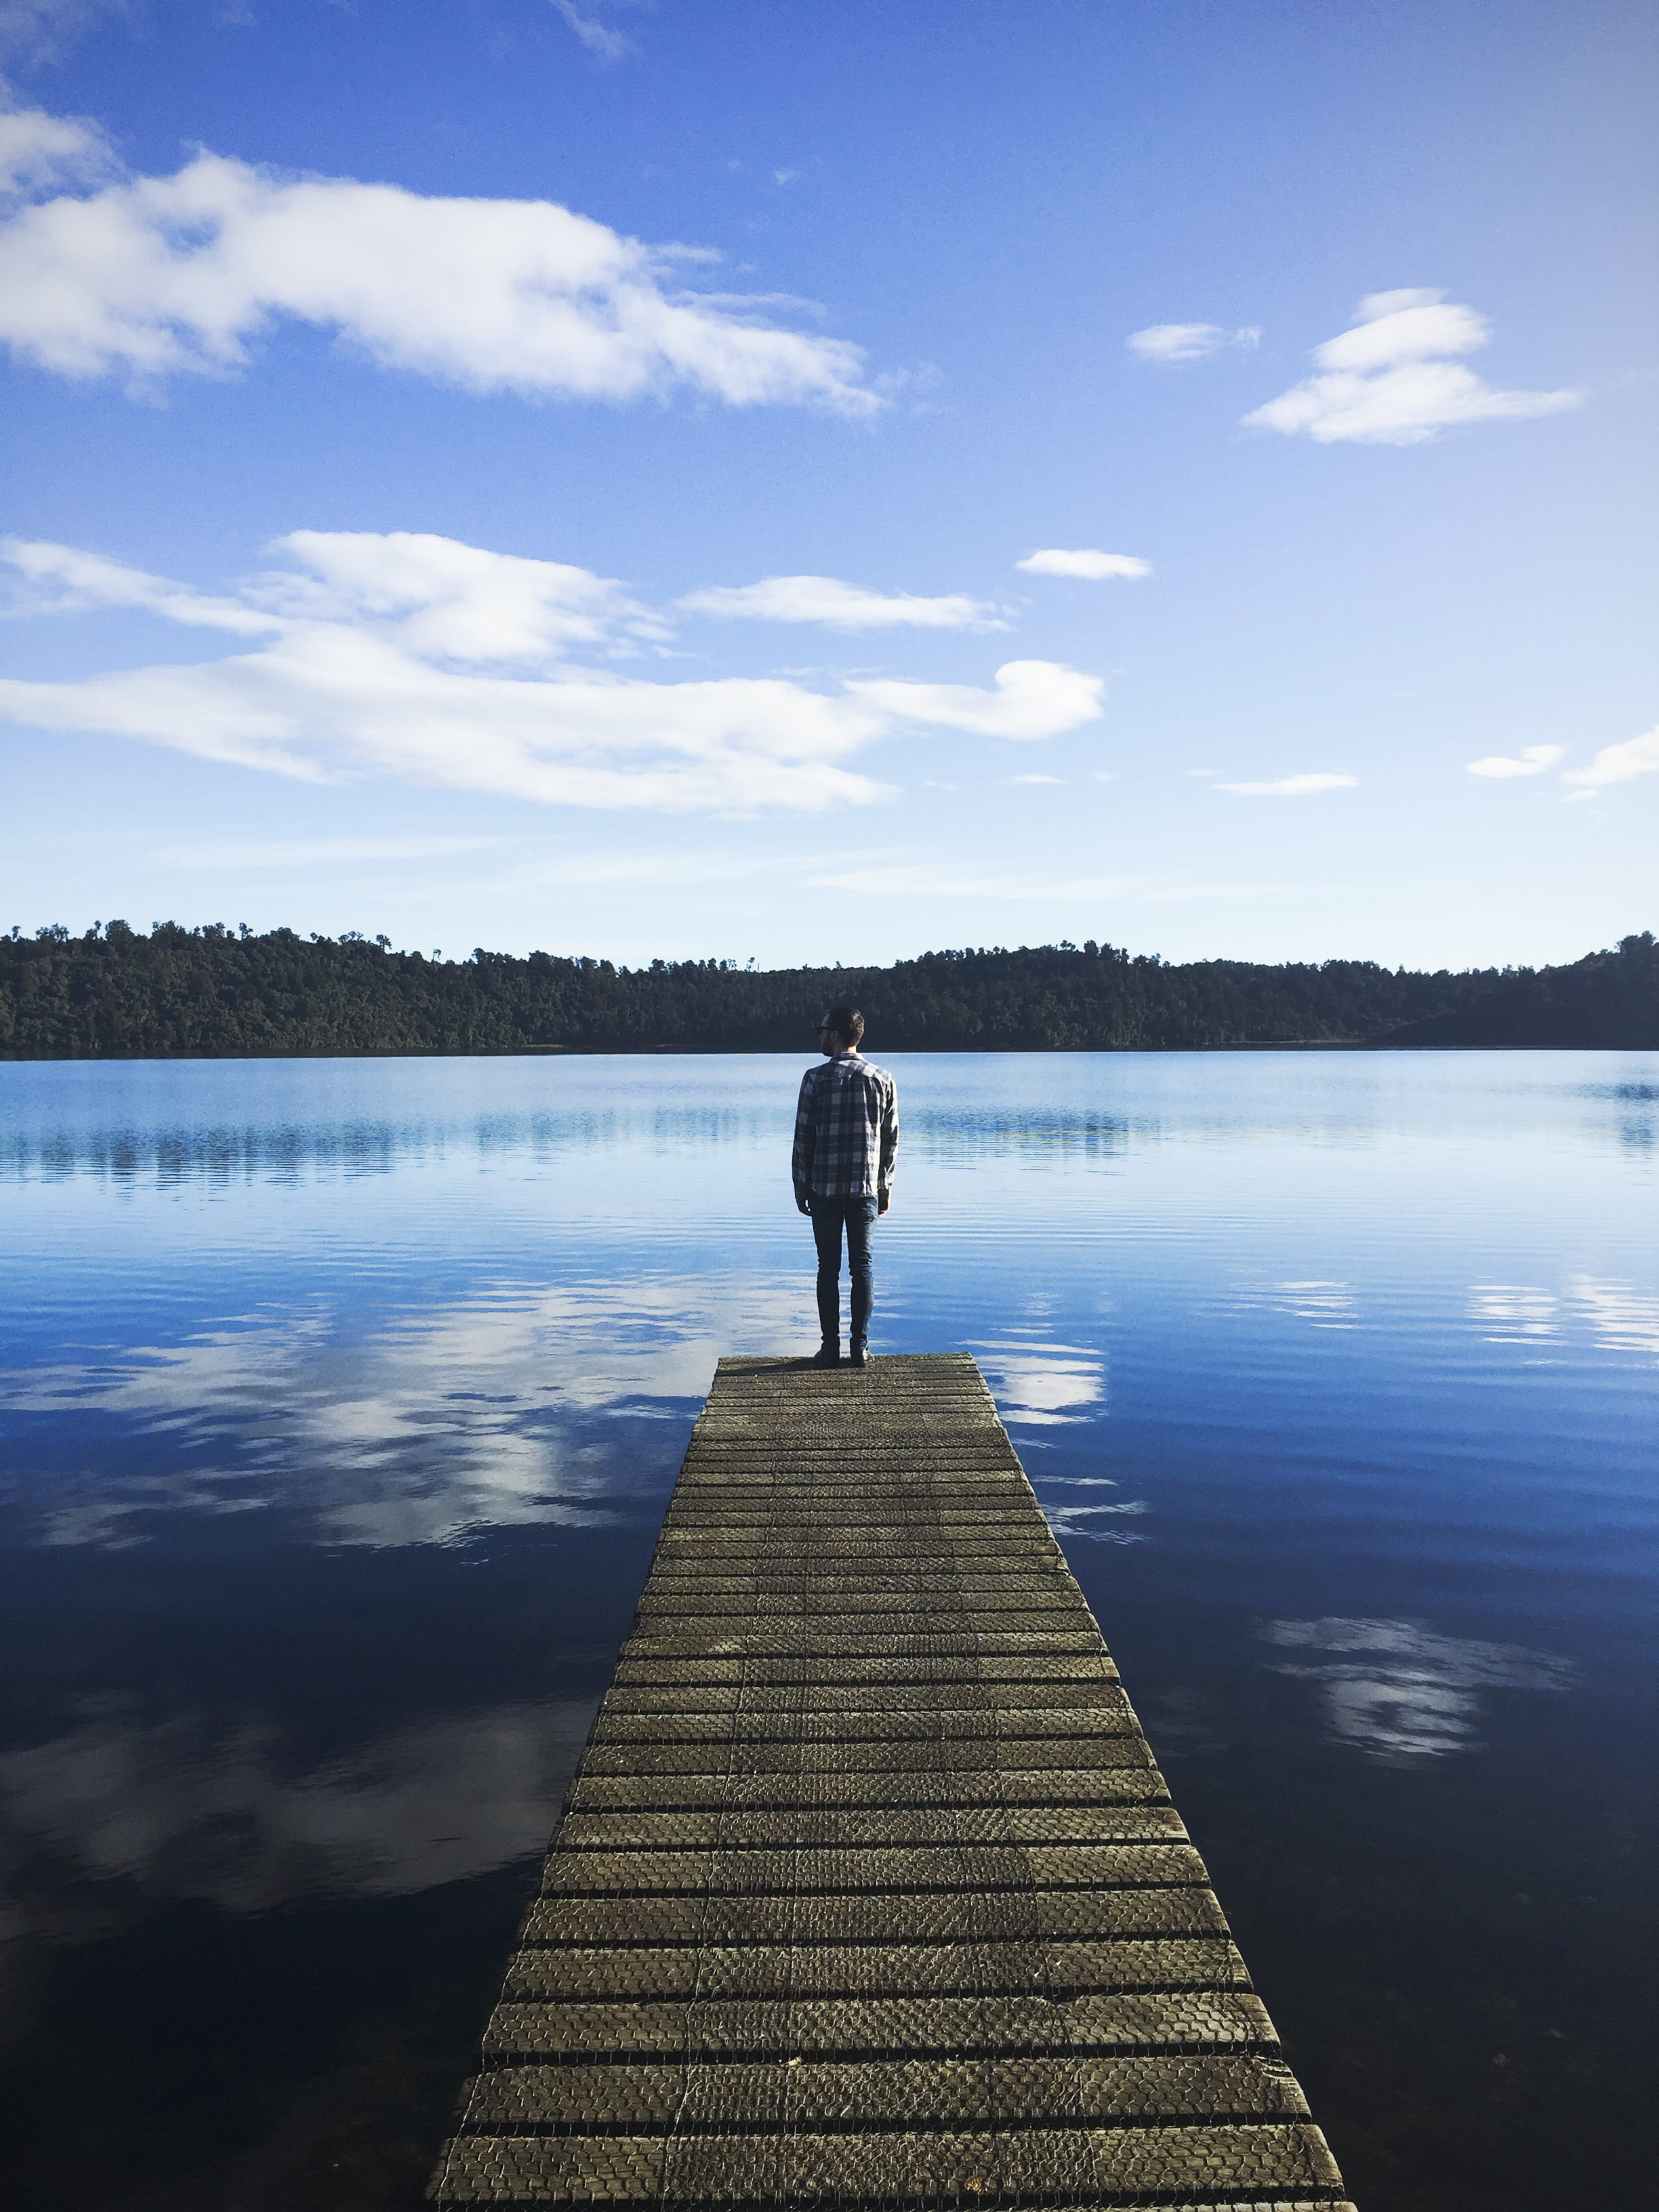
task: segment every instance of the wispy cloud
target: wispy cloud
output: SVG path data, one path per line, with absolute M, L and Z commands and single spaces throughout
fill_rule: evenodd
M 148 611 L 191 627 L 221 629 L 253 636 L 267 633 L 277 626 L 271 614 L 242 600 L 205 594 L 171 580 L 84 550 L 49 542 L 0 539 L 0 556 L 22 580 L 3 611 L 8 617 L 70 613 L 94 608 L 119 608 Z
M 1428 441 L 1447 427 L 1482 421 L 1537 417 L 1577 407 L 1583 396 L 1571 388 L 1547 392 L 1499 389 L 1488 385 L 1455 358 L 1486 346 L 1492 334 L 1487 319 L 1467 305 L 1444 304 L 1441 291 L 1401 289 L 1370 295 L 1359 303 L 1357 325 L 1316 349 L 1313 356 L 1319 373 L 1244 416 L 1244 423 L 1326 443 L 1342 441 L 1405 445 Z
M 1101 680 L 1054 662 L 1006 662 L 988 687 L 865 678 L 822 690 L 785 677 L 662 682 L 578 662 L 577 653 L 613 659 L 662 635 L 661 622 L 613 581 L 567 564 L 527 560 L 425 534 L 297 532 L 279 542 L 291 566 L 258 575 L 229 595 L 211 595 L 70 547 L 7 540 L 0 550 L 21 577 L 21 605 L 37 613 L 110 605 L 141 609 L 179 625 L 243 633 L 250 649 L 203 663 L 142 667 L 63 683 L 0 679 L 0 720 L 44 730 L 123 735 L 218 761 L 318 783 L 378 774 L 414 785 L 493 793 L 549 804 L 736 812 L 872 801 L 886 788 L 844 765 L 849 756 L 908 725 L 1018 740 L 1060 734 L 1099 717 Z
M 1170 323 L 1152 325 L 1132 333 L 1125 342 L 1128 349 L 1143 359 L 1160 364 L 1177 363 L 1200 359 L 1230 346 L 1249 351 L 1260 343 L 1261 331 L 1257 326 L 1243 326 L 1232 331 L 1210 323 Z
M 1252 884 L 1234 882 L 1218 884 L 1172 886 L 1145 893 L 1149 903 L 1179 903 L 1210 900 L 1316 898 L 1355 896 L 1352 884 Z
M 301 530 L 278 540 L 274 549 L 299 565 L 255 576 L 234 597 L 210 595 L 81 550 L 41 541 L 0 540 L 0 556 L 26 580 L 7 613 L 67 613 L 100 606 L 145 610 L 187 626 L 222 629 L 247 635 L 276 634 L 295 621 L 370 621 L 419 656 L 485 664 L 544 659 L 573 646 L 664 637 L 666 627 L 614 581 L 568 564 L 495 553 L 431 533 L 317 532 Z
M 861 896 L 931 897 L 1077 908 L 1096 906 L 1107 900 L 1155 906 L 1221 899 L 1269 899 L 1352 896 L 1352 885 L 1228 883 L 1221 884 L 1172 884 L 1142 876 L 1062 877 L 1049 872 L 1028 872 L 961 859 L 936 859 L 908 853 L 862 850 L 858 856 L 832 862 L 787 861 L 787 876 L 811 889 L 842 890 Z
M 166 850 L 155 856 L 163 866 L 188 872 L 243 872 L 361 865 L 448 857 L 500 848 L 504 840 L 488 836 L 346 837 L 295 840 L 201 842 Z
M 767 321 L 759 304 L 706 298 L 674 278 L 696 256 L 680 247 L 652 247 L 552 202 L 428 198 L 393 185 L 330 178 L 291 178 L 204 151 L 173 177 L 107 177 L 110 149 L 89 127 L 38 114 L 5 117 L 15 172 L 38 192 L 73 175 L 84 188 L 40 199 L 0 221 L 0 342 L 46 369 L 78 379 L 121 374 L 137 386 L 179 374 L 226 374 L 246 365 L 253 340 L 283 318 L 333 330 L 374 363 L 472 390 L 619 402 L 689 388 L 736 406 L 806 404 L 847 415 L 869 415 L 883 403 L 867 384 L 856 346 Z
M 1048 549 L 1036 550 L 1016 562 L 1017 569 L 1028 574 L 1090 580 L 1135 580 L 1151 574 L 1152 562 L 1137 556 L 1106 552 L 1095 548 Z
M 708 587 L 687 595 L 678 604 L 687 611 L 738 619 L 816 624 L 846 632 L 896 627 L 992 630 L 1006 629 L 992 604 L 960 594 L 930 597 L 903 592 L 883 593 L 826 576 L 806 574 L 773 577 L 746 586 Z
M 0 61 L 37 64 L 55 59 L 100 17 L 126 13 L 128 0 L 0 0 Z
M 553 6 L 586 49 L 602 60 L 615 62 L 629 58 L 639 51 L 635 42 L 592 14 L 585 13 L 574 4 L 574 0 L 552 0 Z
M 1213 787 L 1238 796 L 1301 798 L 1337 789 L 1354 787 L 1359 781 L 1355 775 L 1341 773 L 1320 772 L 1295 775 L 1272 781 L 1217 783 Z
M 1571 795 L 1576 800 L 1591 799 L 1607 787 L 1659 771 L 1659 725 L 1655 729 L 1632 739 L 1602 748 L 1586 768 L 1564 772 L 1563 781 L 1576 787 Z
M 1467 763 L 1466 773 L 1479 779 L 1502 780 L 1540 775 L 1561 758 L 1564 749 L 1558 745 L 1536 745 L 1523 749 L 1518 757 L 1488 756 Z
M 1049 875 L 999 870 L 956 860 L 865 856 L 811 868 L 802 878 L 808 888 L 840 890 L 860 896 L 929 897 L 1006 901 L 1021 903 L 1072 904 L 1133 894 L 1138 887 L 1134 879 L 1120 878 L 1060 878 Z

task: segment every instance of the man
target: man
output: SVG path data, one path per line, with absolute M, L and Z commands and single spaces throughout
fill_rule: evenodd
M 866 1024 L 858 1009 L 838 1006 L 826 1013 L 818 1027 L 819 1046 L 828 1064 L 806 1072 L 799 1092 L 793 1159 L 793 1186 L 799 1210 L 811 1216 L 817 1255 L 817 1296 L 822 1340 L 813 1364 L 835 1368 L 840 1359 L 839 1286 L 842 1233 L 844 1227 L 851 1291 L 850 1366 L 865 1368 L 872 1298 L 871 1231 L 876 1218 L 889 1211 L 898 1138 L 896 1083 L 890 1074 L 864 1058 L 859 1049 Z

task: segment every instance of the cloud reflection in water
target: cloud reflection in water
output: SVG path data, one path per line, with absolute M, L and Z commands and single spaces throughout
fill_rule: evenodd
M 1486 1329 L 1486 1342 L 1525 1343 L 1561 1339 L 1576 1321 L 1601 1350 L 1659 1360 L 1659 1297 L 1623 1283 L 1578 1274 L 1559 1292 L 1539 1285 L 1475 1285 L 1470 1288 L 1470 1316 Z
M 297 1773 L 276 1728 L 189 1712 L 149 1724 L 118 1711 L 94 1712 L 66 1735 L 0 1756 L 0 1859 L 8 1893 L 27 1895 L 24 1869 L 43 1854 L 70 1861 L 79 1880 L 127 1881 L 154 1895 L 206 1899 L 230 1911 L 257 1912 L 302 1896 L 364 1897 L 405 1894 L 484 1873 L 544 1849 L 592 1716 L 586 1702 L 515 1705 L 407 1727 Z M 15 1936 L 40 1924 L 41 1913 L 21 1900 L 0 1917 L 0 1933 Z
M 1317 1327 L 1343 1328 L 1358 1326 L 1355 1303 L 1350 1286 L 1344 1282 L 1323 1279 L 1285 1280 L 1274 1285 L 1273 1310 L 1292 1317 L 1308 1320 Z
M 156 1472 L 102 1467 L 54 1490 L 40 1526 L 46 1543 L 120 1545 L 143 1539 L 147 1516 L 163 1510 L 222 1513 L 277 1508 L 300 1516 L 322 1540 L 380 1546 L 444 1542 L 483 1526 L 596 1520 L 627 1499 L 629 1477 L 604 1436 L 606 1421 L 686 1416 L 707 1390 L 719 1352 L 734 1343 L 800 1337 L 811 1288 L 799 1278 L 717 1283 L 656 1274 L 619 1283 L 495 1286 L 449 1306 L 400 1312 L 368 1335 L 353 1335 L 331 1304 L 261 1315 L 169 1346 L 132 1348 L 82 1364 L 36 1368 L 0 1380 L 0 1404 L 21 1413 L 108 1416 L 219 1460 Z
M 1581 1274 L 1572 1280 L 1568 1297 L 1604 1349 L 1659 1361 L 1659 1296 L 1635 1289 L 1627 1284 L 1601 1281 Z
M 1044 1497 L 1043 1512 L 1054 1534 L 1063 1541 L 1079 1536 L 1097 1542 L 1126 1545 L 1146 1541 L 1146 1532 L 1115 1524 L 1114 1516 L 1139 1516 L 1150 1510 L 1146 1500 L 1137 1499 L 1098 1505 L 1069 1504 Z
M 1490 1343 L 1527 1343 L 1553 1339 L 1557 1334 L 1557 1297 L 1551 1291 L 1527 1285 L 1475 1285 L 1470 1289 L 1470 1317 L 1483 1328 L 1484 1340 Z
M 1567 1660 L 1514 1646 L 1446 1637 L 1413 1620 L 1325 1618 L 1266 1621 L 1258 1631 L 1270 1644 L 1331 1655 L 1312 1664 L 1279 1663 L 1273 1671 L 1317 1683 L 1327 1729 L 1333 1741 L 1352 1747 L 1385 1763 L 1402 1764 L 1482 1747 L 1477 1729 L 1487 1696 L 1495 1690 L 1559 1692 L 1576 1686 L 1577 1672 Z
M 1020 1339 L 969 1344 L 1005 1419 L 1033 1425 L 1053 1425 L 1090 1418 L 1103 1410 L 1105 1395 L 1105 1359 L 1100 1350 Z

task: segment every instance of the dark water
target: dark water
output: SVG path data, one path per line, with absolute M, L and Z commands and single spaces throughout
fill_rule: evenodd
M 800 1061 L 726 1059 L 1 1066 L 0 1228 L 6 1265 L 0 1791 L 0 2046 L 13 2195 L 52 2212 L 361 2212 L 415 2204 L 639 1584 L 690 1424 L 718 1353 L 811 1345 L 810 1239 L 787 1190 L 787 1129 Z M 1363 2212 L 1634 2204 L 1651 2178 L 1636 2112 L 1651 2049 L 1654 1533 L 1659 1453 L 1659 1055 L 1302 1054 L 896 1059 L 906 1124 L 898 1200 L 878 1239 L 878 1349 L 975 1352 L 1100 1620 Z

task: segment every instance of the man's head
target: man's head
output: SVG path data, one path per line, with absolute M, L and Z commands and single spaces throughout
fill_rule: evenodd
M 864 1018 L 858 1009 L 836 1006 L 827 1012 L 818 1026 L 819 1048 L 829 1058 L 858 1047 L 864 1030 Z

